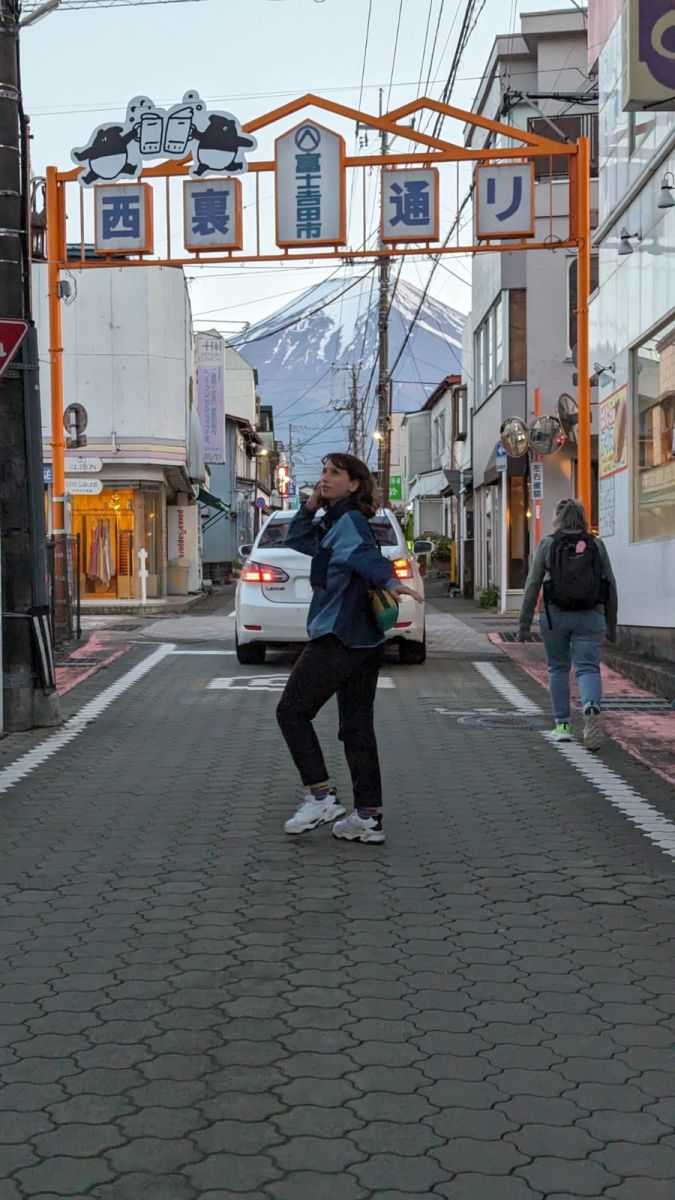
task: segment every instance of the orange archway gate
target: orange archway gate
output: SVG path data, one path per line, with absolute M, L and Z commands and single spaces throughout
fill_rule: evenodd
M 578 255 L 577 346 L 579 371 L 578 394 L 578 494 L 587 511 L 591 512 L 591 427 L 589 357 L 590 233 L 590 149 L 587 137 L 569 145 L 424 97 L 377 116 L 312 94 L 306 94 L 242 125 L 243 134 L 252 135 L 309 109 L 317 109 L 410 144 L 406 152 L 341 156 L 342 169 L 364 173 L 374 168 L 428 171 L 449 164 L 474 164 L 475 173 L 482 167 L 528 167 L 533 181 L 536 161 L 565 157 L 568 161 L 569 197 L 567 238 L 549 236 L 536 240 L 534 198 L 531 204 L 532 224 L 530 230 L 488 230 L 468 243 L 437 243 L 438 235 L 398 237 L 390 232 L 385 244 L 375 249 L 365 249 L 365 211 L 363 244 L 349 246 L 345 229 L 333 240 L 283 241 L 277 229 L 277 245 L 272 249 L 262 244 L 260 179 L 270 175 L 278 186 L 278 167 L 275 159 L 254 159 L 246 164 L 254 195 L 251 228 L 231 250 L 213 252 L 208 249 L 173 251 L 178 238 L 172 220 L 172 187 L 191 176 L 190 157 L 141 167 L 136 179 L 145 185 L 145 197 L 159 193 L 163 208 L 165 252 L 160 255 L 145 246 L 138 252 L 119 255 L 98 252 L 94 257 L 87 253 L 85 239 L 87 190 L 79 185 L 80 167 L 62 171 L 50 166 L 47 170 L 48 269 L 54 532 L 64 532 L 65 458 L 60 271 L 157 266 L 186 267 L 251 263 L 338 260 L 350 263 L 364 259 L 485 253 L 489 252 L 575 249 Z M 506 143 L 500 146 L 469 148 L 416 129 L 410 120 L 425 111 L 481 129 Z M 68 188 L 78 191 L 79 240 L 67 239 Z M 494 203 L 495 182 L 487 181 L 487 203 Z M 223 176 L 206 172 L 206 184 Z

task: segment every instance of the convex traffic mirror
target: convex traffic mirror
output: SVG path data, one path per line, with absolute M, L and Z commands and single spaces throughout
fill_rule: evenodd
M 557 417 L 547 415 L 536 418 L 529 430 L 529 436 L 530 446 L 533 452 L 540 455 L 549 455 L 560 450 L 567 440 L 561 422 Z
M 500 430 L 500 438 L 501 444 L 508 455 L 512 457 L 523 457 L 527 452 L 530 445 L 529 434 L 524 422 L 518 417 L 513 416 L 506 419 L 503 423 Z

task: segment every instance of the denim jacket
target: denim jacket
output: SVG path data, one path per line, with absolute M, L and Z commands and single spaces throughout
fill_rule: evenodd
M 398 582 L 393 566 L 381 553 L 367 518 L 355 505 L 350 496 L 331 506 L 321 518 L 301 507 L 292 521 L 284 545 L 313 558 L 310 576 L 313 591 L 307 625 L 310 641 L 331 633 L 349 648 L 376 646 L 384 640 L 372 613 L 368 594 L 371 588 L 386 588 Z

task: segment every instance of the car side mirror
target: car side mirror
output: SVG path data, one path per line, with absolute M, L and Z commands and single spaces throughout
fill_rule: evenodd
M 432 554 L 434 547 L 432 540 L 418 540 L 414 542 L 413 548 L 413 552 L 416 556 L 419 555 Z
M 239 548 L 239 553 L 242 560 L 247 559 L 250 555 L 253 548 L 252 544 L 242 544 Z

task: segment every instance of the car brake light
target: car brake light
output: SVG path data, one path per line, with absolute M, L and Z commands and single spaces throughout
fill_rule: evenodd
M 243 567 L 241 574 L 241 579 L 245 582 L 265 584 L 282 583 L 289 581 L 289 575 L 281 568 L 264 564 L 258 563 L 252 560 L 247 560 Z
M 396 575 L 399 579 L 412 579 L 413 577 L 412 565 L 408 558 L 401 558 L 394 560 L 393 564 Z

